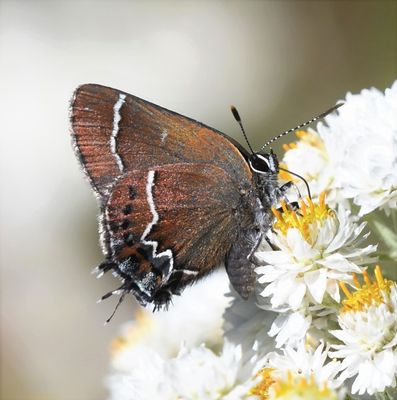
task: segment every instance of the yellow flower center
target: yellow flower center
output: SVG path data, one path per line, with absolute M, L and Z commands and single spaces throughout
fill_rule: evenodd
M 286 202 L 282 199 L 281 204 L 281 212 L 273 206 L 272 211 L 276 218 L 276 220 L 273 226 L 275 230 L 280 232 L 285 236 L 288 230 L 292 228 L 297 229 L 301 232 L 302 236 L 308 243 L 313 244 L 316 238 L 313 235 L 311 229 L 314 225 L 322 226 L 327 218 L 336 216 L 335 215 L 334 211 L 325 204 L 325 192 L 321 192 L 318 203 L 313 203 L 312 199 L 308 197 L 305 202 L 302 198 L 300 201 L 300 209 L 296 211 L 287 206 Z
M 262 381 L 258 383 L 255 387 L 250 390 L 249 394 L 257 396 L 261 400 L 335 400 L 337 399 L 335 391 L 327 387 L 326 383 L 320 386 L 316 383 L 314 375 L 309 378 L 301 376 L 289 371 L 286 379 L 277 379 L 272 376 L 273 369 L 269 368 L 265 368 L 257 375 L 262 377 Z
M 394 282 L 383 278 L 380 266 L 377 265 L 374 272 L 375 276 L 375 280 L 371 281 L 366 270 L 363 274 L 364 279 L 364 283 L 362 286 L 355 274 L 353 276 L 354 282 L 357 288 L 357 290 L 351 293 L 344 282 L 339 283 L 346 296 L 346 299 L 342 301 L 342 305 L 341 312 L 361 311 L 372 305 L 377 305 L 384 304 L 388 298 Z
M 289 373 L 287 379 L 283 381 L 279 380 L 273 385 L 270 392 L 271 395 L 270 400 L 296 400 L 300 399 L 305 400 L 337 400 L 336 392 L 327 387 L 325 382 L 321 387 L 317 384 L 313 375 L 309 378 L 299 376 Z
M 258 396 L 261 400 L 267 400 L 268 398 L 268 392 L 270 387 L 275 381 L 271 375 L 271 374 L 273 370 L 272 368 L 263 368 L 262 370 L 258 372 L 257 377 L 261 377 L 261 379 L 257 385 L 250 389 L 249 394 L 252 395 Z

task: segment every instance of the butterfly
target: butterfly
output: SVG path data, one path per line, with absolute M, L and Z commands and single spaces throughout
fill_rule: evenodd
M 121 286 L 103 296 L 102 300 L 114 294 L 120 294 L 119 304 L 127 293 L 132 293 L 141 305 L 152 304 L 157 309 L 167 305 L 174 295 L 179 295 L 185 287 L 207 275 L 217 267 L 224 264 L 232 286 L 245 300 L 254 292 L 255 278 L 252 256 L 272 224 L 271 209 L 285 193 L 290 184 L 280 186 L 277 178 L 280 167 L 275 153 L 261 151 L 274 140 L 324 116 L 336 107 L 307 122 L 272 139 L 258 152 L 253 151 L 248 141 L 249 151 L 232 138 L 201 123 L 121 91 L 96 84 L 85 84 L 76 89 L 71 104 L 71 127 L 75 152 L 97 198 L 100 210 L 100 240 L 105 259 L 96 269 L 100 275 L 111 270 L 121 281 Z M 237 109 L 233 108 L 233 113 L 246 137 Z

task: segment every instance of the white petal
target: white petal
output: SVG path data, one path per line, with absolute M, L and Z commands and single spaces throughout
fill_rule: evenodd
M 349 261 L 344 257 L 340 254 L 336 253 L 326 256 L 324 259 L 316 261 L 320 264 L 330 269 L 333 269 L 342 272 L 352 272 L 361 273 L 361 269 L 356 265 L 353 263 Z
M 270 264 L 279 264 L 286 263 L 290 262 L 290 256 L 286 253 L 282 251 L 265 251 L 263 252 L 257 252 L 256 251 L 255 256 L 259 262 L 262 262 Z
M 302 302 L 304 296 L 306 292 L 306 286 L 303 282 L 302 280 L 295 280 L 295 284 L 291 286 L 291 290 L 289 295 L 288 298 L 288 303 L 291 307 L 294 310 L 298 309 Z
M 326 288 L 327 279 L 326 272 L 324 269 L 317 270 L 308 272 L 304 275 L 304 280 L 311 294 L 316 302 L 320 304 L 322 303 L 323 298 Z
M 317 258 L 319 254 L 319 250 L 314 248 L 307 242 L 303 239 L 301 234 L 298 229 L 289 229 L 287 233 L 287 241 L 291 252 L 295 259 L 299 261 L 313 259 Z
M 328 279 L 327 282 L 327 292 L 331 297 L 334 300 L 338 303 L 340 302 L 340 294 L 338 281 L 337 281 L 333 279 Z

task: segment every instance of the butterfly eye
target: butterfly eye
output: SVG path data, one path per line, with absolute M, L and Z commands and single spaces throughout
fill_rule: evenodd
M 251 167 L 253 171 L 260 173 L 266 173 L 270 171 L 270 166 L 268 158 L 259 154 L 254 154 L 250 160 L 249 162 Z

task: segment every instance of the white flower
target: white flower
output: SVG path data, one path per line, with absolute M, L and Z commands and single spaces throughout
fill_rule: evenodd
M 288 312 L 280 313 L 273 323 L 269 332 L 268 333 L 270 337 L 275 337 L 276 341 L 276 347 L 279 348 L 285 345 L 293 346 L 304 339 L 311 325 L 312 319 L 310 313 L 308 316 L 305 312 L 297 311 Z
M 222 325 L 222 315 L 230 300 L 224 295 L 228 290 L 229 283 L 225 271 L 219 271 L 186 290 L 183 297 L 174 298 L 171 308 L 154 313 L 150 310 L 140 308 L 136 314 L 135 320 L 124 325 L 121 336 L 112 343 L 112 366 L 119 370 L 129 370 L 134 367 L 137 359 L 136 352 L 142 348 L 149 348 L 153 350 L 160 356 L 165 358 L 176 357 L 181 347 L 182 343 L 189 348 L 205 343 L 208 347 L 218 349 L 222 347 L 223 338 Z
M 109 393 L 108 400 L 151 400 L 155 399 L 174 400 L 175 396 L 171 383 L 166 379 L 165 368 L 166 361 L 158 354 L 154 351 L 148 348 L 139 348 L 134 352 L 135 358 L 133 368 L 122 370 L 114 370 L 112 374 L 107 377 L 106 382 Z
M 340 206 L 336 212 L 327 206 L 322 195 L 317 205 L 308 198 L 308 204 L 301 200 L 299 213 L 292 210 L 282 203 L 283 213 L 273 209 L 277 219 L 273 227 L 274 231 L 270 238 L 273 244 L 281 250 L 275 251 L 260 251 L 256 253 L 257 260 L 265 265 L 257 268 L 256 272 L 260 275 L 258 282 L 264 285 L 260 295 L 269 301 L 274 311 L 299 310 L 303 305 L 322 304 L 324 300 L 324 295 L 328 294 L 334 301 L 339 302 L 340 298 L 338 285 L 340 281 L 351 282 L 353 273 L 362 273 L 360 265 L 374 261 L 369 256 L 377 247 L 371 244 L 360 249 L 359 244 L 369 235 L 361 235 L 365 223 L 358 224 L 355 218 L 351 216 L 350 212 Z
M 297 135 L 300 140 L 283 146 L 286 151 L 282 161 L 281 166 L 304 177 L 309 183 L 313 197 L 318 197 L 322 191 L 326 192 L 329 203 L 334 205 L 346 198 L 352 198 L 354 202 L 361 207 L 360 215 L 367 214 L 377 208 L 382 208 L 387 211 L 397 206 L 397 80 L 384 94 L 375 88 L 363 90 L 360 94 L 354 95 L 348 92 L 344 105 L 335 112 L 325 117 L 326 125 L 322 121 L 317 125 L 316 130 L 298 131 Z M 293 181 L 304 194 L 306 190 L 302 181 L 292 175 L 281 171 L 280 178 L 284 180 Z
M 336 187 L 341 187 L 343 196 L 350 198 L 361 207 L 360 213 L 364 215 L 378 208 L 390 209 L 397 207 L 397 80 L 384 94 L 375 88 L 363 90 L 359 95 L 347 94 L 345 104 L 334 113 L 326 117 L 326 124 L 318 123 L 317 130 L 324 142 L 329 161 L 332 166 L 334 176 L 337 177 Z
M 244 398 L 252 384 L 252 378 L 260 367 L 252 360 L 244 366 L 243 362 L 241 346 L 227 341 L 223 344 L 222 329 L 222 315 L 230 300 L 225 294 L 228 289 L 229 283 L 225 272 L 220 272 L 188 289 L 182 298 L 176 298 L 173 305 L 168 310 L 154 313 L 141 308 L 137 314 L 135 321 L 125 326 L 122 335 L 112 343 L 112 370 L 108 377 L 107 382 L 111 400 L 150 400 L 154 399 L 171 400 L 207 400 L 213 399 L 236 400 Z
M 348 297 L 344 302 L 339 317 L 340 330 L 330 331 L 342 344 L 333 345 L 332 348 L 336 350 L 330 354 L 334 357 L 341 358 L 343 372 L 340 377 L 344 380 L 356 376 L 352 388 L 352 393 L 364 394 L 366 392 L 371 395 L 396 385 L 397 361 L 397 283 L 383 279 L 379 266 L 375 268 L 376 282 L 371 282 L 365 273 L 366 284 L 358 288 L 352 295 L 344 285 L 344 290 Z
M 336 320 L 335 311 L 321 306 L 306 306 L 297 311 L 274 312 L 268 310 L 266 306 L 252 300 L 244 300 L 232 290 L 230 295 L 233 299 L 229 307 L 225 310 L 223 327 L 225 339 L 236 345 L 241 345 L 242 351 L 243 363 L 246 367 L 246 377 L 252 375 L 252 365 L 258 363 L 276 348 L 287 346 L 293 347 L 305 339 L 313 344 L 318 344 L 320 340 L 328 336 L 328 329 Z
M 243 380 L 240 375 L 241 363 L 241 348 L 230 343 L 226 342 L 221 353 L 217 354 L 203 345 L 189 350 L 183 346 L 176 357 L 165 360 L 156 353 L 148 349 L 138 354 L 140 358 L 135 367 L 128 371 L 114 373 L 108 380 L 108 384 L 111 400 L 151 400 L 155 399 L 168 400 L 236 400 L 248 398 L 249 389 L 254 383 L 253 379 Z
M 283 146 L 286 151 L 280 165 L 282 167 L 305 178 L 310 187 L 311 194 L 313 198 L 319 197 L 322 192 L 326 193 L 328 203 L 333 205 L 342 200 L 336 185 L 335 170 L 329 158 L 327 150 L 323 141 L 316 131 L 310 129 L 307 131 L 297 131 L 296 134 L 300 140 Z M 281 170 L 279 176 L 282 181 L 292 181 L 298 188 L 301 194 L 307 194 L 307 189 L 303 181 L 297 177 Z
M 262 377 L 262 382 L 257 383 L 251 392 L 264 400 L 333 400 L 342 399 L 344 395 L 344 390 L 340 389 L 341 383 L 336 377 L 340 369 L 340 362 L 327 360 L 328 350 L 322 342 L 315 350 L 310 348 L 302 341 L 296 349 L 289 347 L 284 348 L 282 354 L 274 352 L 269 354 L 267 363 L 260 373 Z
M 235 400 L 240 399 L 247 395 L 252 382 L 249 378 L 248 382 L 240 378 L 241 360 L 241 350 L 240 346 L 235 346 L 230 343 L 226 342 L 223 349 L 222 353 L 218 355 L 202 346 L 188 351 L 182 350 L 178 357 L 167 363 L 167 374 L 179 399 L 194 400 L 214 400 L 218 399 L 231 400 Z
M 321 340 L 327 340 L 329 336 L 328 331 L 330 326 L 334 326 L 336 321 L 335 312 L 333 308 L 329 308 L 318 305 L 307 305 L 302 305 L 301 310 L 293 311 L 280 312 L 274 321 L 269 332 L 269 336 L 274 337 L 276 342 L 276 348 L 280 348 L 284 346 L 295 346 L 304 339 L 312 345 L 317 343 Z

